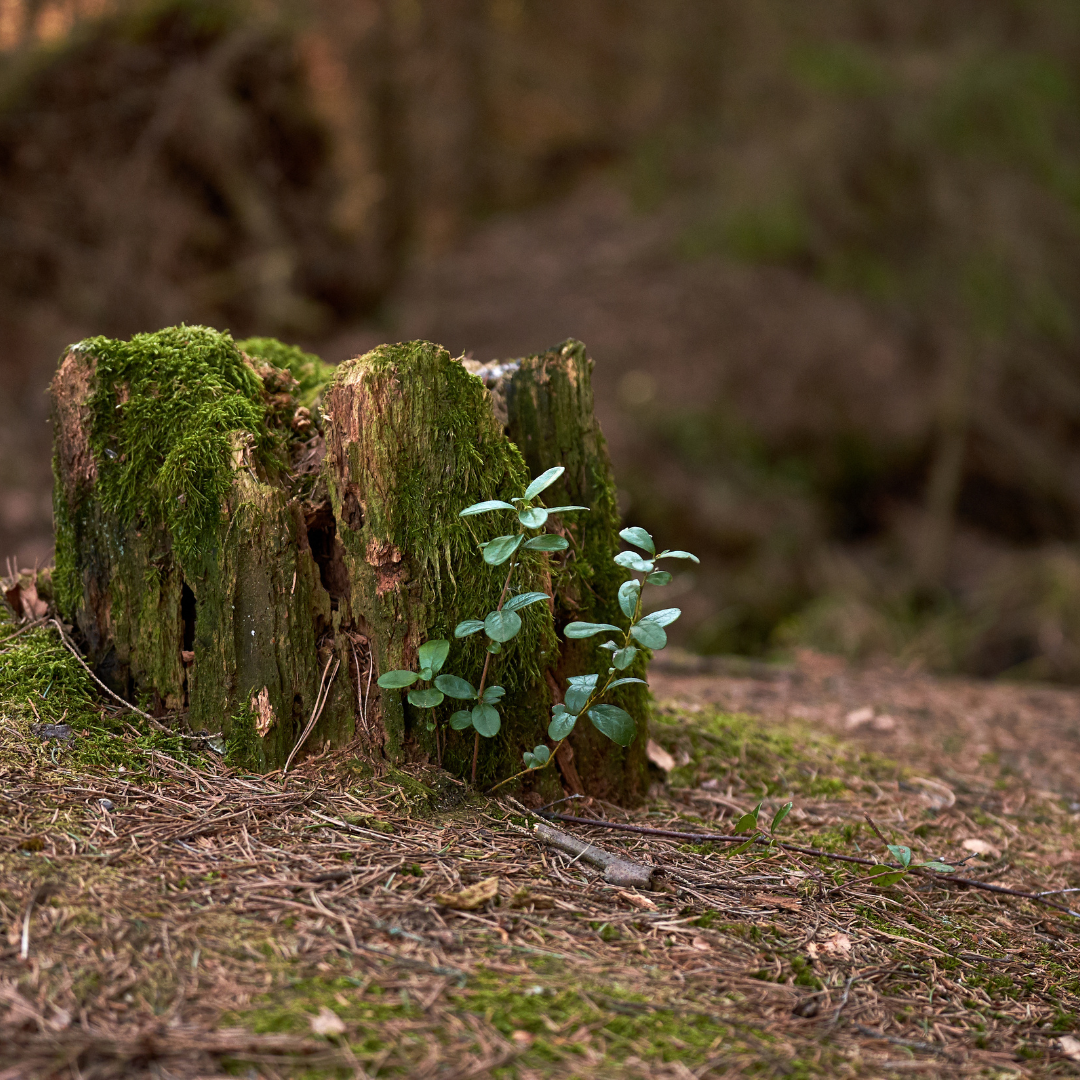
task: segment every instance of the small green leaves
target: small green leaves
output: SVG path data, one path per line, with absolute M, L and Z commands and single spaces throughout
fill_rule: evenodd
M 669 584 L 672 579 L 672 575 L 669 572 L 661 570 L 657 570 L 648 574 L 644 581 L 649 585 L 663 586 Z
M 758 820 L 757 810 L 742 815 L 733 827 L 733 833 L 737 835 L 756 832 L 758 825 Z
M 549 511 L 543 508 L 533 508 L 531 509 L 523 509 L 518 511 L 518 518 L 521 524 L 527 528 L 536 529 L 543 527 L 547 520 Z
M 891 844 L 887 845 L 890 852 L 901 864 L 906 869 L 911 865 L 912 855 L 911 849 L 902 845 L 895 845 Z
M 578 714 L 584 708 L 593 692 L 593 688 L 588 688 L 577 686 L 571 686 L 566 692 L 565 697 L 566 707 L 571 713 Z
M 536 602 L 549 599 L 548 594 L 541 592 L 527 592 L 511 598 L 503 606 L 503 611 L 518 611 Z
M 548 735 L 553 741 L 558 742 L 566 738 L 572 731 L 576 723 L 577 715 L 568 712 L 566 706 L 560 704 L 553 707 L 551 720 L 548 727 Z
M 427 688 L 418 690 L 410 690 L 407 696 L 410 703 L 419 708 L 433 708 L 443 703 L 444 695 L 440 690 L 433 688 Z
M 516 551 L 525 538 L 521 535 L 508 535 L 498 537 L 482 545 L 484 562 L 492 566 L 497 566 L 506 562 Z
M 532 538 L 525 543 L 526 549 L 534 551 L 543 551 L 552 552 L 565 550 L 569 545 L 568 541 L 564 538 L 553 534 L 543 534 Z
M 565 470 L 561 465 L 547 470 L 530 482 L 523 495 L 524 502 L 534 498 L 558 480 Z
M 793 803 L 789 801 L 778 809 L 772 820 L 769 831 L 774 833 L 779 825 L 793 808 Z
M 624 710 L 616 706 L 605 704 L 595 706 L 589 710 L 588 715 L 594 726 L 605 735 L 621 746 L 628 747 L 634 739 L 636 732 L 636 728 L 633 718 Z
M 879 864 L 871 868 L 869 877 L 872 884 L 879 887 L 887 887 L 895 884 L 903 878 L 907 872 L 906 869 L 897 870 L 894 868 L 883 864 Z
M 550 750 L 545 744 L 538 744 L 532 752 L 525 752 L 523 755 L 523 761 L 528 769 L 532 769 L 541 768 L 547 764 L 550 759 Z
M 493 705 L 505 696 L 505 688 L 498 685 L 493 685 L 485 688 L 481 700 L 485 704 Z
M 614 557 L 614 562 L 618 565 L 633 571 L 645 573 L 653 571 L 654 567 L 654 562 L 643 560 L 636 552 L 628 551 L 623 551 Z
M 630 527 L 622 530 L 619 535 L 625 541 L 639 548 L 651 556 L 655 556 L 656 550 L 651 534 L 639 527 Z
M 472 725 L 472 714 L 471 710 L 460 710 L 453 713 L 449 720 L 450 727 L 454 730 L 459 731 L 469 729 Z
M 646 680 L 634 677 L 628 677 L 626 678 L 620 678 L 615 680 L 608 685 L 608 689 L 614 689 L 620 686 L 629 684 L 638 683 L 645 685 L 647 684 Z
M 481 703 L 474 707 L 471 714 L 472 726 L 483 736 L 487 738 L 494 737 L 501 728 L 501 720 L 496 709 L 490 705 Z
M 745 852 L 755 845 L 757 839 L 756 834 L 751 836 L 748 840 L 727 851 L 726 856 L 731 857 Z
M 955 867 L 937 860 L 933 860 L 916 864 L 920 867 L 933 870 L 942 873 L 953 873 L 957 870 Z
M 680 550 L 664 550 L 656 556 L 657 559 L 668 558 L 673 558 L 689 560 L 695 563 L 700 563 L 699 558 L 691 553 Z
M 444 639 L 435 639 L 422 644 L 418 650 L 418 659 L 421 669 L 421 678 L 429 680 L 441 669 L 449 653 L 450 643 Z
M 439 675 L 435 680 L 435 686 L 447 696 L 455 699 L 464 700 L 474 699 L 477 695 L 476 689 L 467 681 L 454 675 Z
M 631 665 L 638 651 L 636 647 L 632 646 L 628 646 L 615 652 L 612 657 L 612 663 L 615 668 L 622 671 Z
M 681 609 L 672 607 L 656 611 L 644 616 L 642 622 L 654 623 L 662 627 L 666 626 L 677 620 L 681 615 Z
M 514 510 L 515 508 L 512 504 L 504 502 L 500 500 L 488 500 L 474 504 L 459 512 L 460 517 L 475 515 L 492 511 L 505 509 Z
M 575 505 L 567 505 L 565 506 L 561 506 L 548 508 L 548 513 L 551 514 L 575 511 L 589 511 L 590 507 Z
M 641 588 L 640 584 L 635 578 L 625 582 L 620 586 L 618 594 L 618 602 L 623 613 L 628 618 L 633 619 L 637 610 L 637 606 Z
M 400 669 L 387 672 L 380 676 L 376 683 L 383 689 L 402 689 L 411 685 L 416 682 L 419 676 L 416 672 Z
M 485 619 L 484 628 L 487 635 L 493 642 L 503 643 L 509 641 L 521 630 L 522 624 L 521 618 L 516 612 L 508 610 L 504 609 L 490 612 Z
M 564 636 L 569 639 L 580 639 L 590 637 L 605 631 L 620 632 L 620 627 L 611 624 L 583 622 L 576 621 L 567 624 L 564 630 Z
M 479 631 L 484 629 L 485 625 L 483 621 L 471 619 L 461 621 L 456 627 L 454 633 L 455 638 L 461 638 L 469 636 Z
M 630 634 L 645 647 L 655 650 L 663 649 L 667 643 L 667 636 L 662 627 L 653 622 L 643 621 L 631 627 Z

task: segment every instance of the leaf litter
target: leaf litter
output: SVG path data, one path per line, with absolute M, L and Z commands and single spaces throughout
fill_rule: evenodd
M 98 725 L 62 743 L 33 736 L 34 712 L 7 698 L 0 705 L 0 920 L 0 1079 L 223 1076 L 628 1077 L 968 1075 L 1076 1076 L 1080 1028 L 1080 924 L 1023 898 L 972 891 L 923 875 L 880 890 L 865 882 L 865 869 L 774 848 L 728 857 L 721 845 L 563 823 L 579 840 L 656 870 L 652 890 L 619 887 L 583 859 L 542 843 L 520 803 L 484 798 L 428 765 L 395 770 L 352 749 L 302 760 L 285 779 L 233 770 L 194 742 L 150 742 L 101 704 Z M 918 860 L 944 858 L 972 878 L 1068 900 L 1080 886 L 1080 818 L 1066 797 L 1017 779 L 953 773 L 932 780 L 950 793 L 910 782 L 903 766 L 788 721 L 761 721 L 686 702 L 659 705 L 651 737 L 664 754 L 648 803 L 629 812 L 596 800 L 574 800 L 572 816 L 681 832 L 721 831 L 760 801 L 765 819 L 791 800 L 779 837 L 797 846 L 880 860 L 888 857 L 864 816 Z M 964 844 L 974 837 L 992 848 L 977 854 Z

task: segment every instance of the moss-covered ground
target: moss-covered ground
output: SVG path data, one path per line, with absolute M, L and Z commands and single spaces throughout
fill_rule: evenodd
M 863 869 L 782 852 L 728 856 L 712 845 L 592 830 L 596 842 L 662 868 L 654 892 L 613 887 L 586 865 L 529 840 L 520 808 L 482 798 L 435 769 L 396 771 L 346 752 L 310 760 L 284 783 L 232 768 L 204 741 L 145 733 L 101 704 L 84 674 L 48 627 L 27 628 L 0 623 L 0 1017 L 0 1073 L 6 1077 L 391 1077 L 691 1077 L 1068 1076 L 1080 1065 L 1080 922 L 1034 902 L 915 880 L 882 890 L 858 882 Z M 632 812 L 577 803 L 577 812 L 661 827 L 728 831 L 733 816 L 763 800 L 766 813 L 792 800 L 782 839 L 847 854 L 883 854 L 864 814 L 920 858 L 965 859 L 968 876 L 1034 891 L 1080 887 L 1080 817 L 1067 799 L 1033 786 L 955 785 L 927 793 L 904 766 L 791 721 L 764 723 L 745 715 L 661 702 L 652 735 L 674 764 L 667 774 L 655 769 L 651 800 Z M 498 880 L 497 898 L 474 910 L 456 912 L 435 898 L 492 876 Z M 70 738 L 44 740 L 38 723 L 69 724 Z M 974 837 L 990 849 L 978 856 L 962 845 Z

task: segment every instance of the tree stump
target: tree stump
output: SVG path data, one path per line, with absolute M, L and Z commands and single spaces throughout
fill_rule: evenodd
M 239 342 L 205 327 L 177 327 L 123 341 L 92 338 L 68 350 L 53 381 L 57 603 L 73 623 L 97 672 L 115 691 L 159 714 L 182 712 L 190 729 L 224 733 L 232 760 L 251 768 L 279 769 L 294 755 L 358 740 L 393 763 L 423 757 L 465 776 L 472 761 L 472 732 L 430 732 L 430 714 L 376 683 L 381 671 L 415 666 L 419 645 L 433 638 L 450 639 L 452 669 L 467 678 L 480 671 L 486 645 L 479 637 L 453 640 L 454 626 L 496 607 L 504 573 L 482 562 L 478 542 L 490 536 L 458 511 L 475 502 L 518 495 L 532 476 L 556 464 L 567 470 L 551 493 L 557 501 L 587 505 L 593 512 L 549 523 L 571 542 L 566 553 L 526 552 L 516 582 L 556 598 L 521 611 L 524 629 L 496 658 L 504 728 L 481 746 L 477 783 L 487 786 L 521 769 L 521 753 L 543 740 L 553 702 L 560 700 L 568 675 L 595 672 L 604 662 L 591 641 L 563 641 L 559 631 L 570 620 L 618 621 L 617 591 L 626 574 L 611 561 L 619 546 L 614 484 L 606 448 L 592 411 L 591 362 L 579 342 L 507 364 L 473 365 L 426 341 L 383 346 L 332 369 L 298 350 L 265 338 Z M 647 690 L 636 685 L 622 688 L 620 703 L 637 719 L 638 735 L 626 751 L 581 723 L 556 764 L 567 789 L 629 802 L 644 793 Z M 550 768 L 524 781 L 548 794 L 556 792 L 558 775 Z

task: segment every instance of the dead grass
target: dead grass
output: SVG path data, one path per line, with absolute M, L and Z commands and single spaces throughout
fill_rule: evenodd
M 306 762 L 286 781 L 229 771 L 210 754 L 197 767 L 150 747 L 138 768 L 72 766 L 77 752 L 30 738 L 29 718 L 9 715 L 0 734 L 0 914 L 8 933 L 0 948 L 0 1078 L 253 1076 L 584 1077 L 1032 1076 L 1080 1073 L 1080 925 L 1030 903 L 914 881 L 885 891 L 854 884 L 860 869 L 787 854 L 727 856 L 711 846 L 564 827 L 661 869 L 659 892 L 609 887 L 594 870 L 526 839 L 511 805 L 478 797 L 434 769 L 397 772 L 346 754 Z M 696 712 L 665 706 L 653 734 L 677 760 L 669 784 L 658 778 L 650 803 L 630 814 L 602 804 L 574 804 L 575 812 L 659 826 L 715 828 L 764 797 L 766 809 L 792 798 L 796 808 L 782 829 L 784 839 L 848 853 L 880 853 L 863 813 L 921 857 L 969 858 L 968 875 L 1032 890 L 1080 887 L 1079 817 L 1062 798 L 1013 778 L 1004 788 L 976 774 L 921 788 L 902 767 L 792 724 L 750 722 L 699 703 Z M 499 899 L 476 911 L 450 911 L 432 898 L 490 877 L 499 878 Z M 993 849 L 978 857 L 962 845 L 974 838 Z M 28 908 L 27 956 L 20 957 Z

